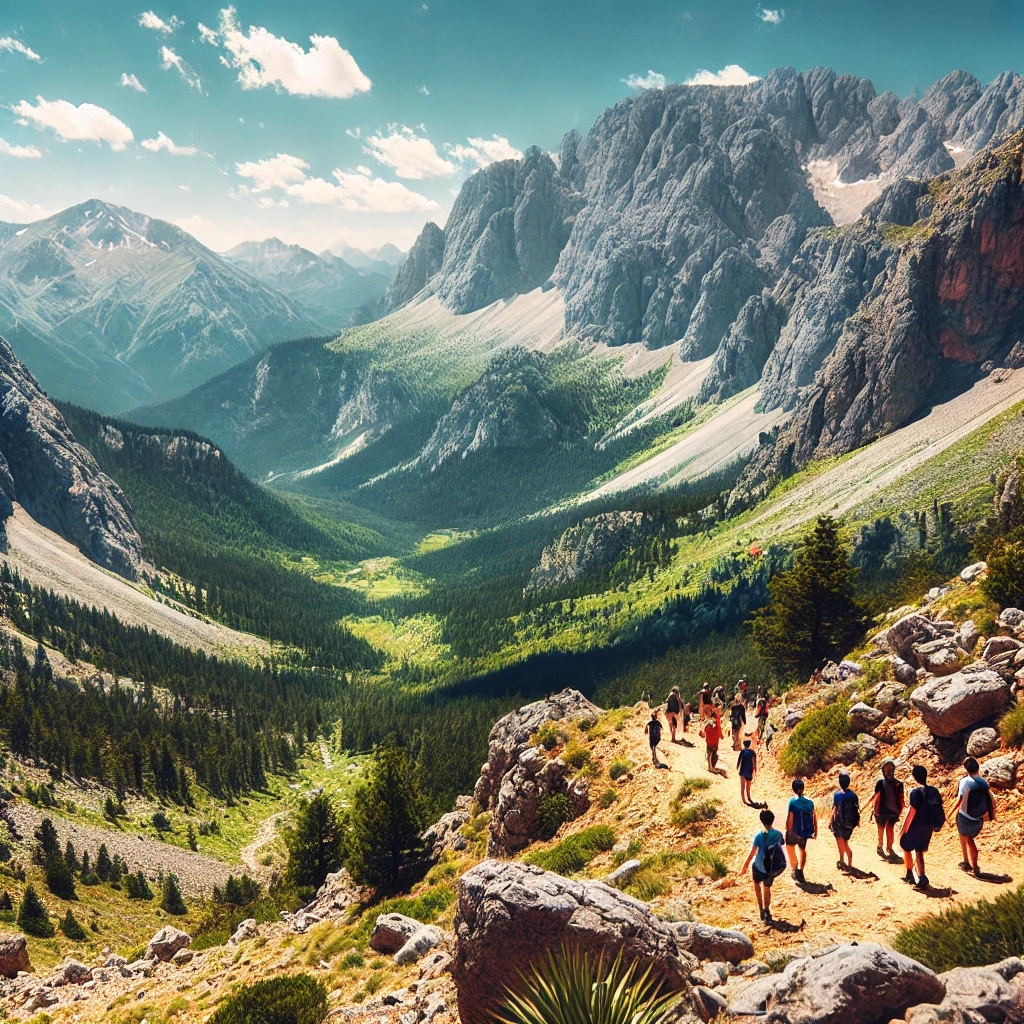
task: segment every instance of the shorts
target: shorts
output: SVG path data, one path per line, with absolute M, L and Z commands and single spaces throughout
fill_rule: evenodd
M 755 864 L 752 869 L 753 877 L 754 882 L 758 883 L 767 888 L 771 888 L 774 880 L 774 877 L 758 869 Z
M 753 773 L 748 770 L 741 770 L 739 773 L 740 778 L 744 779 L 749 781 L 753 779 Z
M 981 831 L 984 823 L 983 820 L 979 820 L 968 817 L 961 812 L 956 816 L 956 825 L 958 834 L 963 837 L 972 838 L 976 837 Z
M 883 828 L 893 827 L 899 822 L 899 815 L 884 815 L 874 814 L 873 817 L 877 826 Z
M 796 846 L 802 849 L 806 849 L 806 845 L 809 837 L 800 836 L 788 830 L 785 835 L 785 845 L 790 846 Z
M 831 826 L 831 830 L 837 839 L 848 841 L 851 839 L 853 830 L 852 828 L 842 826 L 836 823 Z

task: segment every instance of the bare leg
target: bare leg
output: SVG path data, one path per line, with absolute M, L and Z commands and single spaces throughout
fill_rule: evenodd
M 764 907 L 764 900 L 761 883 L 754 881 L 754 885 L 755 893 L 759 909 L 759 911 L 763 911 Z
M 887 855 L 892 856 L 894 853 L 894 825 L 891 821 L 886 827 L 885 833 L 886 837 L 887 845 L 886 849 Z

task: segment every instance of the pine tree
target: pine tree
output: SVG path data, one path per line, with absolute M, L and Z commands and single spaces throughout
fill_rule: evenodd
M 289 854 L 287 869 L 288 877 L 295 885 L 318 887 L 324 882 L 327 874 L 338 870 L 342 862 L 342 826 L 334 807 L 329 797 L 322 793 L 303 805 L 298 812 L 295 826 L 285 836 Z
M 77 873 L 80 866 L 76 851 L 70 838 L 66 844 L 64 856 L 70 873 Z
M 111 877 L 112 867 L 112 863 L 105 843 L 100 845 L 97 855 L 95 867 L 95 872 L 98 878 L 104 882 L 109 881 Z
M 80 878 L 83 885 L 90 886 L 98 884 L 100 880 L 95 870 L 92 865 L 90 856 L 88 851 L 84 851 L 82 856 Z
M 187 828 L 187 840 L 189 848 L 194 852 L 198 850 L 198 842 L 196 832 L 193 823 L 189 821 Z
M 141 868 L 134 874 L 126 874 L 125 879 L 125 888 L 128 899 L 133 900 L 153 900 L 153 892 Z
M 73 941 L 84 941 L 88 937 L 86 931 L 74 916 L 70 908 L 68 908 L 64 917 L 60 923 L 60 929 L 65 936 Z
M 38 864 L 45 864 L 50 857 L 60 853 L 59 839 L 51 818 L 45 817 L 41 821 L 34 834 L 37 845 L 33 853 L 33 861 Z
M 72 900 L 77 898 L 76 894 L 74 877 L 69 868 L 65 856 L 59 852 L 48 857 L 44 866 L 46 886 L 54 895 L 66 900 Z
M 855 597 L 854 582 L 857 575 L 839 541 L 836 522 L 830 516 L 821 516 L 796 557 L 795 566 L 768 582 L 770 601 L 767 607 L 756 612 L 751 622 L 752 642 L 759 652 L 779 673 L 793 673 L 804 678 L 827 660 L 838 660 L 864 635 L 867 622 L 864 609 Z
M 176 876 L 172 874 L 168 874 L 163 881 L 160 907 L 169 914 L 176 915 L 183 915 L 187 913 L 187 908 L 183 900 Z
M 33 886 L 28 885 L 23 895 L 17 918 L 17 923 L 19 927 L 25 934 L 42 938 L 51 938 L 56 932 L 45 907 Z
M 0 911 L 5 912 L 9 912 L 13 911 L 13 902 L 9 892 L 5 888 L 0 896 Z
M 397 884 L 403 864 L 421 849 L 420 836 L 425 826 L 426 806 L 413 763 L 406 750 L 389 742 L 377 749 L 370 766 L 367 781 L 354 793 L 350 815 L 350 828 L 346 838 L 346 866 L 357 883 L 372 886 L 386 892 Z

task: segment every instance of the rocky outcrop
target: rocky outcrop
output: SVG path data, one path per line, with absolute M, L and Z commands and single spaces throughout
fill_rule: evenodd
M 921 714 L 925 724 L 936 737 L 949 737 L 1004 709 L 1010 697 L 1010 687 L 1000 675 L 991 670 L 981 669 L 971 672 L 959 672 L 943 678 L 932 679 L 916 689 L 911 695 L 911 703 Z
M 0 935 L 0 976 L 7 978 L 13 978 L 20 972 L 27 972 L 30 968 L 27 940 L 24 935 L 7 933 Z
M 386 954 L 396 954 L 416 932 L 424 926 L 419 921 L 398 913 L 389 913 L 378 915 L 370 936 L 369 945 L 374 951 Z
M 466 848 L 466 842 L 461 830 L 470 819 L 470 809 L 473 798 L 466 796 L 461 796 L 456 799 L 456 806 L 454 810 L 443 815 L 422 834 L 423 846 L 430 860 L 435 862 L 446 852 L 457 852 Z
M 303 908 L 294 913 L 282 911 L 281 916 L 291 931 L 300 934 L 322 921 L 336 919 L 365 898 L 366 892 L 355 885 L 346 870 L 342 867 L 338 872 L 330 873 L 312 901 Z
M 657 919 L 646 904 L 598 881 L 575 881 L 519 863 L 487 860 L 473 868 L 461 878 L 455 925 L 455 951 L 450 970 L 457 986 L 460 1019 L 465 1024 L 484 1024 L 507 986 L 515 986 L 522 971 L 549 951 L 556 952 L 565 944 L 592 954 L 614 957 L 621 952 L 625 961 L 651 968 L 654 979 L 669 988 L 683 991 L 689 989 L 688 973 L 697 962 L 682 949 L 670 925 Z
M 163 962 L 168 961 L 181 949 L 190 946 L 191 938 L 186 932 L 169 925 L 159 930 L 149 941 L 146 948 L 146 957 Z
M 432 950 L 451 938 L 443 930 L 431 925 L 422 925 L 414 932 L 394 955 L 394 960 L 397 965 L 402 966 L 417 962 Z
M 752 941 L 741 931 L 718 928 L 700 922 L 674 922 L 670 926 L 674 932 L 681 948 L 703 961 L 722 962 L 738 964 L 753 957 L 754 949 Z
M 868 705 L 863 702 L 858 702 L 847 711 L 847 719 L 851 729 L 858 733 L 872 733 L 884 720 L 887 714 L 882 710 Z
M 75 439 L 61 415 L 5 341 L 0 338 L 0 523 L 11 515 L 14 501 L 20 503 L 37 522 L 61 535 L 97 563 L 129 579 L 138 581 L 149 572 L 130 506 L 119 486 L 102 472 L 91 454 Z
M 433 222 L 427 222 L 382 296 L 380 315 L 385 315 L 402 306 L 426 287 L 441 269 L 444 251 L 445 239 L 444 231 Z

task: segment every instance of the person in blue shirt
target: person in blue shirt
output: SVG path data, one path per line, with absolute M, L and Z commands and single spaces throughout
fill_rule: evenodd
M 805 786 L 803 779 L 793 779 L 792 786 L 794 796 L 788 804 L 785 840 L 787 856 L 792 870 L 792 876 L 794 880 L 801 883 L 805 881 L 804 872 L 807 856 L 806 844 L 809 839 L 816 839 L 818 832 L 818 820 L 813 801 L 803 795 Z
M 956 824 L 963 856 L 961 870 L 973 872 L 975 876 L 980 875 L 976 838 L 980 833 L 986 818 L 991 821 L 995 821 L 995 809 L 988 782 L 979 775 L 979 762 L 973 757 L 969 757 L 962 763 L 967 774 L 959 783 L 956 810 Z
M 771 906 L 771 889 L 774 879 L 785 870 L 784 838 L 781 832 L 773 828 L 775 817 L 772 811 L 766 809 L 760 812 L 759 819 L 763 828 L 754 838 L 751 849 L 740 872 L 745 874 L 753 861 L 752 875 L 761 921 L 768 922 L 772 921 Z
M 741 797 L 741 802 L 749 806 L 754 806 L 751 796 L 751 789 L 752 781 L 757 770 L 757 754 L 751 747 L 751 740 L 748 738 L 743 740 L 743 747 L 738 754 L 737 767 L 740 781 Z
M 829 826 L 836 839 L 839 855 L 837 866 L 842 872 L 852 867 L 852 849 L 849 842 L 853 831 L 860 823 L 859 797 L 850 789 L 850 775 L 842 771 L 838 777 L 839 789 L 833 794 L 833 806 Z

